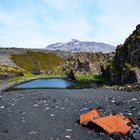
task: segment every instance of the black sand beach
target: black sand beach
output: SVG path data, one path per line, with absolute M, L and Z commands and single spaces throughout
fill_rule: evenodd
M 33 89 L 31 90 L 24 90 L 5 92 L 0 94 L 0 140 L 63 140 L 67 139 L 76 140 L 110 140 L 111 138 L 104 133 L 94 132 L 78 124 L 79 117 L 82 113 L 86 112 L 90 109 L 100 107 L 103 115 L 107 115 L 111 113 L 122 113 L 127 116 L 133 116 L 137 124 L 140 124 L 140 93 L 138 92 L 115 91 L 111 90 L 99 89 L 68 90 L 63 89 L 59 90 L 51 89 Z

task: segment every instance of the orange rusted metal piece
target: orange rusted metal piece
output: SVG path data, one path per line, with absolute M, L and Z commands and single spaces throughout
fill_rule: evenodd
M 99 113 L 98 109 L 93 109 L 95 110 L 92 110 L 88 112 L 81 115 L 80 116 L 80 124 L 84 124 L 88 122 L 97 118 L 102 117 L 100 115 L 100 111 Z
M 120 114 L 113 115 L 109 115 L 104 117 L 101 116 L 99 110 L 97 109 L 93 109 L 95 110 L 92 110 L 88 112 L 81 115 L 80 116 L 80 124 L 84 124 L 90 122 L 94 122 L 92 123 L 96 124 L 105 130 L 109 135 L 113 133 L 119 133 L 124 134 L 124 135 L 128 133 L 132 127 L 130 124 L 134 124 L 134 121 L 133 123 L 132 119 L 126 117 Z

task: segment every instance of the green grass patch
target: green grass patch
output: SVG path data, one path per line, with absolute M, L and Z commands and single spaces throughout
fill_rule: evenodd
M 77 77 L 76 75 L 76 80 L 94 80 L 92 75 L 78 75 Z
M 76 78 L 76 80 L 80 80 L 80 81 L 84 80 L 82 81 L 86 80 L 84 81 L 88 80 L 92 80 L 99 81 L 105 84 L 111 84 L 111 81 L 109 80 L 110 79 L 101 75 L 78 75 Z
M 97 75 L 93 76 L 93 79 L 97 81 L 99 81 L 105 84 L 111 84 L 111 80 L 108 78 L 101 75 Z
M 12 57 L 11 57 L 14 62 L 20 67 L 25 69 L 25 70 L 30 72 L 31 73 L 42 73 L 53 74 L 61 71 L 62 74 L 62 70 L 61 66 L 64 62 L 64 61 L 63 57 L 59 56 L 56 54 L 52 52 L 44 53 L 46 52 L 41 52 L 27 51 L 26 53 L 20 54 L 13 54 Z
M 43 78 L 52 78 L 56 77 L 61 78 L 66 78 L 64 76 L 60 75 L 48 75 L 42 74 L 38 75 L 28 74 L 28 75 L 17 77 L 12 78 L 7 81 L 12 82 L 22 82 L 28 80 L 36 79 Z
M 8 76 L 6 77 L 10 76 L 8 77 L 12 76 L 10 77 L 19 76 L 23 75 L 24 69 L 17 67 L 10 66 L 4 65 L 0 65 L 0 76 L 2 81 L 4 79 L 1 77 Z

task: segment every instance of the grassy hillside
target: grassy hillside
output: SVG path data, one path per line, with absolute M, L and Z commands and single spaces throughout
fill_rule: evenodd
M 41 52 L 27 51 L 26 53 L 20 54 L 13 54 L 11 57 L 14 62 L 20 67 L 23 68 L 28 71 L 34 74 L 38 74 L 42 73 L 47 74 L 60 74 L 64 73 L 62 71 L 62 64 L 64 63 L 64 59 L 63 58 L 59 56 L 54 53 L 50 52 L 46 53 L 45 52 Z
M 62 55 L 63 56 L 56 54 L 58 53 L 51 52 L 33 51 L 29 50 L 25 52 L 18 54 L 12 54 L 11 58 L 17 66 L 18 66 L 23 69 L 24 69 L 23 77 L 16 77 L 12 80 L 18 81 L 16 80 L 21 80 L 25 78 L 33 78 L 37 77 L 38 79 L 38 76 L 45 77 L 51 76 L 52 77 L 63 77 L 63 76 L 78 80 L 95 80 L 104 81 L 100 78 L 95 77 L 93 76 L 98 75 L 101 73 L 101 69 L 100 67 L 105 63 L 109 61 L 110 61 L 110 55 L 106 55 L 98 53 L 96 54 L 84 53 L 72 54 L 67 58 L 66 58 Z M 72 75 L 71 73 L 72 71 Z
M 23 75 L 24 71 L 24 70 L 17 67 L 8 66 L 4 65 L 0 65 L 0 79 L 8 78 L 12 77 L 19 76 Z

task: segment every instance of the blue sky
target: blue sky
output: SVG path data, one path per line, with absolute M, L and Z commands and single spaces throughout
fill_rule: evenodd
M 49 44 L 64 41 L 68 41 L 73 38 L 80 40 L 103 42 L 113 45 L 117 45 L 124 42 L 124 41 L 140 22 L 140 0 L 0 0 L 0 47 L 13 47 L 36 48 L 42 48 Z

